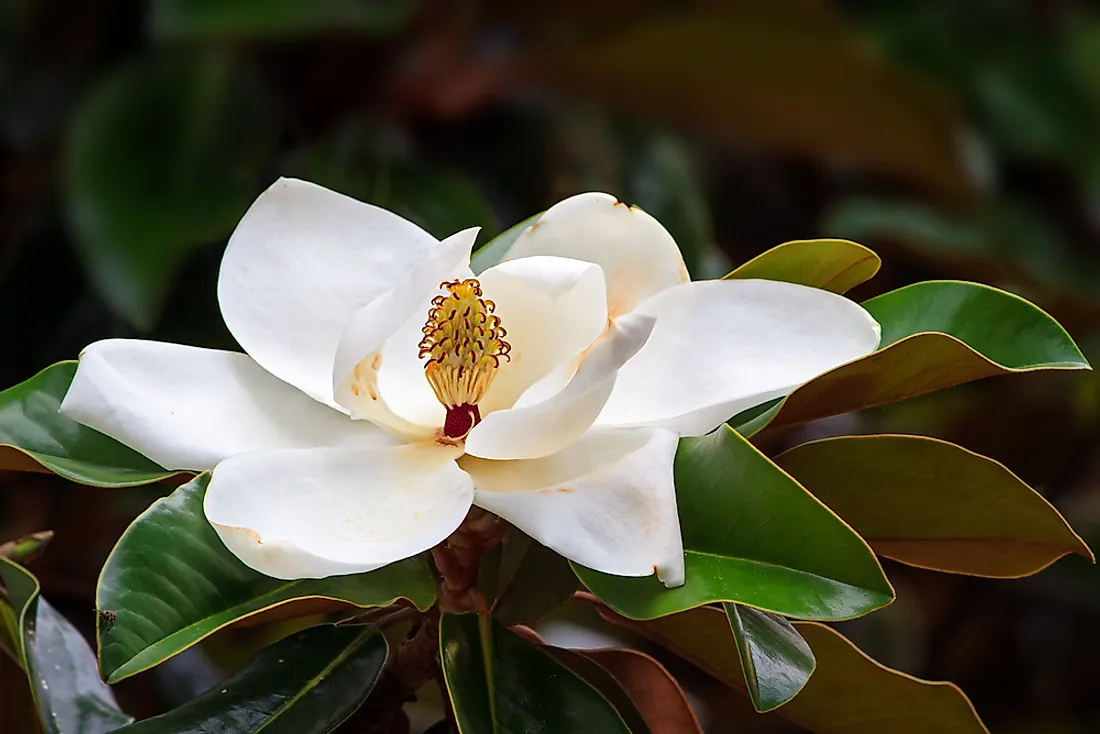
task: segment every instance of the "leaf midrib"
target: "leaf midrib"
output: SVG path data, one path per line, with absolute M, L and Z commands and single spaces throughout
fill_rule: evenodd
M 404 597 L 396 596 L 389 600 L 374 604 L 361 605 L 346 598 L 320 594 L 310 594 L 274 600 L 272 603 L 253 608 L 246 602 L 194 622 L 150 644 L 128 657 L 126 662 L 116 667 L 108 676 L 108 683 L 115 683 L 127 677 L 142 672 L 187 649 L 214 633 L 236 622 L 293 601 L 305 599 L 322 599 L 348 603 L 359 608 L 366 608 L 386 606 Z M 208 620 L 223 617 L 227 614 L 231 616 L 177 650 L 169 642 L 185 636 Z M 275 590 L 255 599 L 267 599 L 293 589 L 310 580 L 296 580 Z M 174 649 L 169 655 L 160 655 L 157 651 L 167 646 Z M 144 660 L 150 657 L 156 657 L 152 662 L 144 665 Z M 249 610 L 241 615 L 240 610 Z
M 374 633 L 365 633 L 358 636 L 344 647 L 343 651 L 335 657 L 316 674 L 300 687 L 297 693 L 288 699 L 273 712 L 268 719 L 256 730 L 257 734 L 265 729 L 316 687 L 326 676 L 345 661 L 365 644 Z M 368 690 L 373 689 L 373 683 Z
M 858 585 L 839 579 L 806 570 L 760 560 L 725 554 L 716 553 L 689 548 L 685 548 L 684 553 L 716 558 L 724 561 L 728 560 L 739 561 L 748 565 L 761 566 L 778 569 L 788 572 L 846 586 L 850 588 L 859 589 L 873 593 L 883 593 L 878 590 Z

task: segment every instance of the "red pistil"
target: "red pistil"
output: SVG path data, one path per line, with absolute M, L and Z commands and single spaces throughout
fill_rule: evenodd
M 456 439 L 463 439 L 481 419 L 479 409 L 476 404 L 462 404 L 455 407 L 447 409 L 443 432 L 447 438 Z

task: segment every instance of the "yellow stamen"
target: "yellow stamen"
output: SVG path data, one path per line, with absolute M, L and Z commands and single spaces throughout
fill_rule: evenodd
M 440 287 L 447 292 L 434 298 L 423 331 L 424 336 L 419 345 L 419 356 L 429 358 L 425 366 L 425 374 L 438 399 L 449 410 L 444 432 L 450 438 L 462 438 L 480 418 L 476 406 L 488 390 L 502 359 L 509 359 L 510 344 L 502 338 L 507 335 L 499 317 L 494 315 L 495 303 L 483 298 L 479 280 L 467 279 L 441 283 Z

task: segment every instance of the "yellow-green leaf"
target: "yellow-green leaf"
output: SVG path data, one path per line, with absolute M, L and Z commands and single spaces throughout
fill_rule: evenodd
M 795 283 L 810 286 L 837 293 L 843 293 L 873 277 L 881 267 L 881 261 L 877 254 L 863 245 L 843 239 L 793 240 L 777 246 L 750 260 L 726 275 L 724 279 L 744 279 L 757 278 Z

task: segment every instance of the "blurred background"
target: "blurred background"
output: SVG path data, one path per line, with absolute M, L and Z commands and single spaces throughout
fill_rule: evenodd
M 104 336 L 135 336 L 234 349 L 217 311 L 215 288 L 220 253 L 237 220 L 256 196 L 279 175 L 301 176 L 398 212 L 440 237 L 481 224 L 482 241 L 571 193 L 603 189 L 651 212 L 676 236 L 694 278 L 714 277 L 782 241 L 820 237 L 855 238 L 883 256 L 884 271 L 851 295 L 859 300 L 921 279 L 958 278 L 990 283 L 1031 298 L 1061 320 L 1095 363 L 1100 352 L 1100 9 L 1075 0 L 754 0 L 556 0 L 552 2 L 408 0 L 0 0 L 0 313 L 4 314 L 0 388 L 12 385 Z M 1100 731 L 1100 570 L 1072 557 L 1031 579 L 1002 581 L 936 574 L 887 563 L 899 600 L 887 610 L 841 628 L 876 659 L 915 675 L 959 683 L 993 732 L 1081 733 Z M 980 382 L 900 404 L 820 422 L 768 440 L 769 452 L 810 437 L 861 432 L 921 433 L 950 440 L 1003 461 L 1056 504 L 1094 547 L 1100 545 L 1100 381 L 1090 374 L 1037 374 Z M 109 491 L 76 487 L 44 475 L 0 473 L 0 540 L 51 527 L 58 536 L 35 566 L 47 597 L 87 632 L 94 627 L 93 594 L 98 569 L 126 523 L 167 487 Z M 220 657 L 208 645 L 118 686 L 119 699 L 136 716 L 152 715 L 201 691 L 278 629 L 221 632 Z M 709 732 L 798 732 L 775 716 L 756 717 L 701 676 L 690 684 Z

